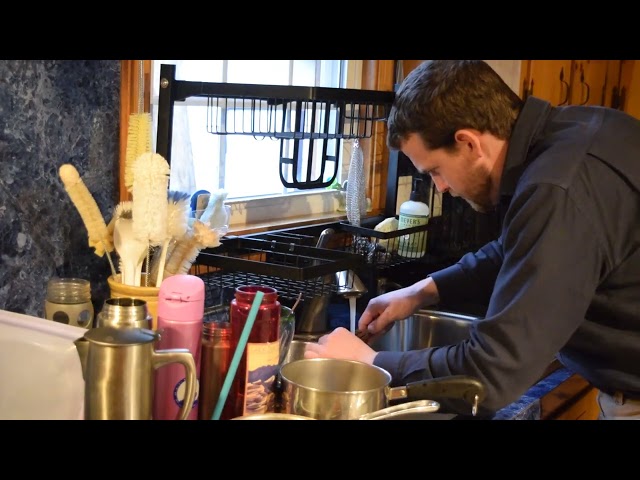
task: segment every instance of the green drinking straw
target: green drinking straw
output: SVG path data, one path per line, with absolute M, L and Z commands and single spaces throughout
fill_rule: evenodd
M 219 420 L 223 408 L 229 392 L 231 384 L 235 376 L 241 358 L 247 343 L 249 335 L 252 329 L 260 305 L 265 292 L 261 291 L 257 291 L 248 315 L 247 320 L 243 329 L 237 346 L 233 356 L 216 404 L 212 415 L 211 420 Z

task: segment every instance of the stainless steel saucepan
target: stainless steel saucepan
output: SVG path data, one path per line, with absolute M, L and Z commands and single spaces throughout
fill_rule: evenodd
M 401 419 L 406 415 L 427 414 L 435 412 L 440 408 L 437 402 L 429 400 L 418 400 L 386 408 L 362 415 L 357 420 L 386 420 Z M 313 418 L 294 414 L 284 413 L 266 413 L 262 414 L 251 414 L 233 418 L 232 420 L 316 420 Z
M 280 372 L 282 384 L 282 405 L 285 413 L 318 419 L 357 419 L 363 416 L 389 407 L 390 402 L 396 400 L 436 400 L 440 398 L 448 398 L 463 399 L 471 405 L 472 414 L 476 413 L 478 405 L 484 398 L 485 392 L 483 384 L 473 377 L 458 375 L 414 382 L 398 387 L 390 387 L 391 375 L 385 370 L 379 367 L 356 361 L 325 358 L 295 360 L 283 365 Z

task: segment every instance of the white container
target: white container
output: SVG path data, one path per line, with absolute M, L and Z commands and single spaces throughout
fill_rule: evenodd
M 80 359 L 74 342 L 88 331 L 84 328 L 60 323 L 0 309 L 0 420 L 84 420 L 84 390 L 85 386 Z
M 427 225 L 430 211 L 427 204 L 419 200 L 418 186 L 422 180 L 419 178 L 414 178 L 412 191 L 410 195 L 410 199 L 402 203 L 399 209 L 398 230 Z M 427 234 L 426 230 L 402 236 L 399 238 L 398 255 L 408 258 L 421 258 L 426 252 L 426 242 Z

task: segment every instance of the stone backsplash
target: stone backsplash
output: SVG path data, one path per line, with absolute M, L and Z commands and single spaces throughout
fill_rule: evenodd
M 97 203 L 106 222 L 110 219 L 118 199 L 119 114 L 120 110 L 120 60 L 5 60 L 0 63 L 0 201 L 0 309 L 37 316 L 44 317 L 44 302 L 47 282 L 52 276 L 85 278 L 91 282 L 94 307 L 98 312 L 109 293 L 106 279 L 111 272 L 106 256 L 98 257 L 88 245 L 87 231 L 79 214 L 64 188 L 58 174 L 59 167 L 66 162 L 74 165 Z

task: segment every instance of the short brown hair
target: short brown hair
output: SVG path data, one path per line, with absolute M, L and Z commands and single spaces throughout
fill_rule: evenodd
M 387 122 L 387 145 L 393 149 L 400 149 L 402 143 L 411 133 L 418 133 L 427 147 L 431 149 L 452 147 L 454 143 L 454 135 L 457 130 L 464 128 L 471 128 L 490 133 L 501 139 L 508 139 L 524 102 L 487 63 L 481 60 L 431 60 L 422 63 L 407 75 L 396 94 Z

